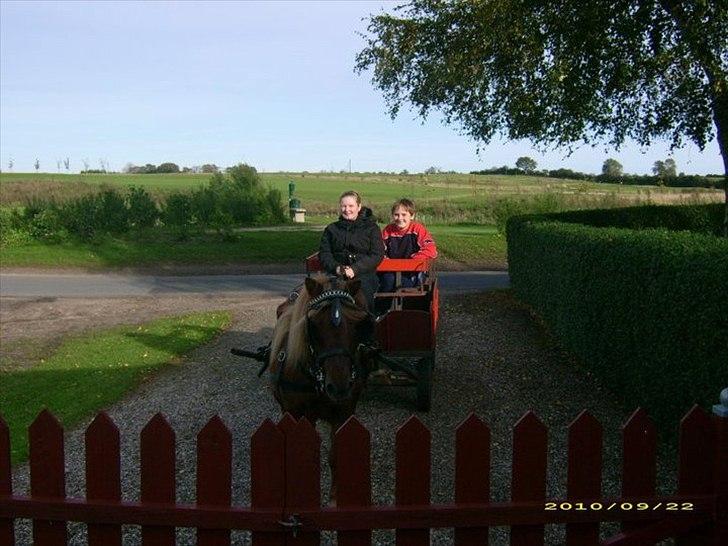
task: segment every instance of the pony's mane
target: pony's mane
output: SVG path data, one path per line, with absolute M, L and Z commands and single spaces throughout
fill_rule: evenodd
M 289 307 L 277 321 L 271 346 L 271 365 L 277 357 L 281 350 L 285 350 L 287 363 L 297 363 L 307 356 L 306 323 L 306 314 L 310 296 L 304 285 L 293 305 Z M 312 277 L 326 287 L 329 283 L 326 275 L 320 274 Z
M 271 348 L 270 364 L 273 364 L 281 350 L 286 350 L 286 365 L 297 366 L 306 361 L 309 357 L 306 323 L 308 304 L 312 300 L 304 285 L 295 301 L 281 316 L 276 323 Z M 362 320 L 367 314 L 365 310 L 344 308 L 344 315 L 353 320 Z M 325 274 L 318 274 L 311 277 L 323 286 L 324 291 L 332 288 L 331 282 Z M 355 298 L 359 306 L 366 307 L 366 301 L 362 293 L 358 293 Z

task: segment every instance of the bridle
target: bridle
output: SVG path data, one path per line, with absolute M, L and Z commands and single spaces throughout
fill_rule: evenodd
M 349 292 L 339 289 L 329 289 L 309 301 L 307 305 L 306 316 L 306 334 L 309 344 L 310 359 L 308 368 L 303 370 L 314 383 L 317 392 L 322 395 L 325 390 L 325 376 L 323 368 L 323 364 L 327 359 L 338 356 L 348 357 L 351 363 L 350 382 L 353 383 L 357 378 L 359 373 L 355 355 L 347 348 L 342 346 L 330 348 L 318 353 L 311 343 L 311 314 L 319 311 L 330 305 L 330 316 L 331 324 L 337 328 L 341 325 L 343 317 L 343 307 L 359 308 L 354 298 Z

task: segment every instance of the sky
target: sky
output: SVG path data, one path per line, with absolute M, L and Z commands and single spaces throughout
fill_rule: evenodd
M 355 56 L 365 45 L 366 17 L 398 5 L 387 1 L 167 2 L 0 1 L 0 169 L 15 172 L 32 172 L 37 157 L 41 172 L 56 172 L 58 160 L 69 157 L 72 172 L 106 163 L 111 170 L 120 170 L 127 164 L 174 162 L 182 167 L 213 163 L 223 167 L 245 161 L 261 171 L 422 171 L 431 166 L 461 172 L 515 164 L 517 157 L 530 156 L 544 169 L 568 168 L 585 172 L 599 172 L 606 157 L 616 158 L 628 173 L 649 174 L 654 162 L 670 157 L 668 142 L 659 142 L 646 149 L 627 143 L 619 152 L 605 146 L 582 146 L 570 155 L 566 149 L 542 151 L 525 142 L 495 140 L 480 149 L 455 126 L 446 126 L 436 114 L 423 121 L 412 111 L 404 110 L 392 121 L 381 94 L 370 83 L 371 74 L 354 74 Z M 673 153 L 678 170 L 692 174 L 723 173 L 717 142 L 711 141 L 703 152 L 691 144 Z

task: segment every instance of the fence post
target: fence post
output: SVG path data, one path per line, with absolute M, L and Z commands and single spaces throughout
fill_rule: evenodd
M 513 441 L 511 498 L 513 502 L 544 501 L 546 492 L 548 431 L 546 427 L 532 411 L 528 411 L 514 426 Z M 539 523 L 534 525 L 515 525 L 511 526 L 510 546 L 531 546 L 544 544 L 544 525 Z
M 487 425 L 472 412 L 466 420 L 459 425 L 456 431 L 455 493 L 455 503 L 486 503 L 490 501 L 490 431 Z M 454 534 L 456 546 L 478 545 L 488 546 L 488 526 L 478 528 L 455 528 Z
M 86 473 L 86 499 L 116 502 L 121 501 L 120 461 L 120 435 L 117 427 L 105 412 L 100 412 L 87 428 L 85 435 Z M 117 525 L 88 524 L 88 541 L 90 546 L 120 546 L 122 542 L 121 527 Z
M 584 501 L 588 499 L 597 499 L 601 497 L 602 474 L 602 452 L 603 432 L 601 423 L 585 410 L 568 426 L 568 455 L 567 498 L 572 501 Z M 599 545 L 599 522 L 593 523 L 571 523 L 566 525 L 566 546 Z
M 367 507 L 371 505 L 371 493 L 370 432 L 352 415 L 336 433 L 334 445 L 337 469 L 336 474 L 337 506 L 344 507 Z M 339 546 L 371 546 L 371 529 L 360 531 L 340 531 L 337 535 Z
M 251 509 L 275 510 L 280 511 L 282 517 L 285 500 L 285 439 L 283 434 L 269 419 L 265 419 L 252 436 L 250 440 Z M 281 533 L 254 531 L 251 537 L 252 546 L 285 546 L 285 535 Z
M 65 499 L 65 470 L 63 429 L 58 421 L 48 410 L 44 409 L 29 427 L 30 485 L 31 497 Z M 67 543 L 67 532 L 66 521 L 58 521 L 34 519 L 33 524 L 33 540 L 35 546 L 47 546 Z
M 430 505 L 431 491 L 431 433 L 418 418 L 413 415 L 396 431 L 395 450 L 396 454 L 395 467 L 395 502 L 397 506 L 420 505 Z M 422 546 L 430 544 L 430 528 L 422 529 L 396 529 L 395 534 L 397 546 Z
M 142 504 L 153 504 L 174 505 L 176 501 L 175 476 L 175 433 L 163 415 L 158 412 L 142 430 L 140 438 L 140 463 L 141 482 L 140 487 Z M 175 546 L 175 528 L 166 526 L 142 525 L 142 546 Z
M 714 460 L 714 492 L 716 496 L 716 517 L 713 544 L 716 546 L 728 543 L 728 465 L 725 461 L 728 461 L 728 388 L 724 388 L 720 395 L 720 404 L 713 405 L 713 417 L 716 435 L 716 448 Z
M 285 522 L 292 531 L 292 536 L 286 536 L 285 544 L 291 546 L 315 546 L 320 544 L 320 533 L 316 531 L 306 531 L 298 532 L 298 525 L 301 523 L 296 515 L 301 510 L 320 510 L 320 439 L 314 427 L 304 418 L 296 421 L 287 413 L 277 427 L 285 435 L 285 503 L 284 510 L 288 518 Z
M 11 462 L 11 451 L 9 429 L 1 414 L 0 417 L 0 497 L 12 495 Z M 0 520 L 0 544 L 14 545 L 14 520 L 10 518 Z
M 197 506 L 212 507 L 230 507 L 231 503 L 232 477 L 232 434 L 219 416 L 215 414 L 197 436 L 197 469 L 196 480 Z M 230 546 L 230 529 L 211 529 L 197 528 L 197 546 Z
M 623 437 L 622 476 L 622 498 L 649 498 L 655 496 L 656 482 L 656 461 L 657 439 L 655 426 L 653 422 L 642 408 L 638 408 L 622 427 Z M 623 521 L 621 526 L 624 534 L 651 524 L 651 521 L 635 522 Z

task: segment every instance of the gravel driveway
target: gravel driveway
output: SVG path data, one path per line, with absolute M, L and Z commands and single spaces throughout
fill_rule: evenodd
M 493 500 L 504 501 L 510 497 L 511 428 L 527 409 L 533 409 L 549 428 L 549 469 L 548 496 L 565 496 L 566 426 L 585 407 L 603 424 L 605 445 L 603 489 L 606 495 L 619 495 L 619 429 L 629 412 L 612 400 L 589 375 L 569 361 L 550 342 L 530 316 L 528 310 L 513 301 L 509 293 L 499 291 L 467 296 L 448 296 L 441 304 L 441 321 L 431 412 L 419 415 L 432 432 L 432 502 L 452 501 L 454 428 L 473 410 L 491 426 L 492 444 L 491 492 Z M 214 342 L 194 352 L 183 365 L 171 366 L 108 411 L 122 432 L 122 476 L 125 500 L 138 500 L 138 433 L 155 412 L 166 414 L 177 435 L 177 495 L 180 502 L 194 502 L 195 436 L 211 416 L 219 413 L 234 436 L 233 504 L 249 504 L 249 437 L 266 416 L 278 420 L 279 412 L 263 381 L 256 377 L 257 364 L 240 360 L 228 353 L 230 346 L 255 346 L 270 339 L 276 301 L 264 300 L 237 307 L 235 326 Z M 372 433 L 374 503 L 391 503 L 394 495 L 394 432 L 413 412 L 415 391 L 408 389 L 372 389 L 363 394 L 357 414 Z M 82 432 L 88 423 L 66 434 L 67 494 L 83 497 L 84 485 Z M 15 471 L 14 487 L 17 494 L 28 491 L 27 467 Z M 662 492 L 672 491 L 674 479 L 662 466 L 658 472 Z M 547 543 L 563 543 L 563 528 L 547 525 Z M 71 524 L 72 544 L 84 544 L 85 525 Z M 434 530 L 432 534 L 434 544 L 451 544 L 451 530 Z M 18 544 L 30 544 L 27 521 L 17 523 Z M 507 529 L 492 529 L 491 544 L 507 544 Z M 194 534 L 188 529 L 178 530 L 178 544 L 194 544 Z M 393 543 L 393 533 L 381 530 L 374 535 L 377 544 Z M 124 544 L 138 544 L 138 528 L 128 526 Z M 249 544 L 249 533 L 234 532 L 234 544 Z M 674 454 L 661 453 L 669 472 L 675 465 Z M 323 434 L 323 457 L 328 453 L 328 434 Z M 603 530 L 615 531 L 612 524 Z

